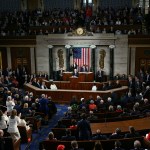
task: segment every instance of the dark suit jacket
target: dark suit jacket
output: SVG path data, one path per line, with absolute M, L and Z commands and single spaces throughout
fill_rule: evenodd
M 72 70 L 73 70 L 78 68 L 78 65 L 76 63 L 71 66 Z
M 112 139 L 119 139 L 123 138 L 123 135 L 119 134 L 113 134 L 112 136 L 111 134 L 109 138 Z
M 83 72 L 88 72 L 88 68 L 86 66 L 84 67 L 82 66 L 80 71 Z
M 74 76 L 78 77 L 80 75 L 78 74 L 80 73 L 76 72 L 77 73 L 73 72 L 72 76 Z
M 129 138 L 140 137 L 140 134 L 137 132 L 133 133 L 135 134 L 131 133 L 127 133 L 125 134 L 125 138 Z
M 86 119 L 82 119 L 78 122 L 77 127 L 77 128 L 79 132 L 79 136 L 80 140 L 89 140 L 90 139 L 92 134 L 90 124 Z
M 107 136 L 106 135 L 98 134 L 91 139 L 93 140 L 106 140 L 107 138 Z

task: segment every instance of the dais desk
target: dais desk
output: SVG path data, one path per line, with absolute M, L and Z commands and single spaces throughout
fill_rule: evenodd
M 94 78 L 94 76 L 93 72 L 79 72 L 78 82 L 93 82 Z M 72 72 L 63 72 L 63 81 L 70 81 L 70 77 L 72 76 Z
M 91 94 L 95 100 L 97 96 L 98 95 L 108 97 L 110 96 L 112 92 L 116 92 L 119 95 L 128 91 L 128 87 L 127 86 L 123 86 L 120 88 L 104 91 L 99 91 L 83 90 L 78 90 L 62 89 L 55 90 L 45 89 L 40 89 L 31 85 L 32 84 L 25 84 L 24 87 L 25 85 L 25 90 L 30 91 L 28 92 L 33 92 L 36 97 L 36 95 L 40 96 L 42 94 L 47 94 L 47 96 L 51 96 L 54 101 L 54 102 L 63 103 L 69 103 L 72 98 L 72 96 L 76 96 L 79 101 L 81 99 L 79 98 L 85 97 L 83 98 L 88 99 Z

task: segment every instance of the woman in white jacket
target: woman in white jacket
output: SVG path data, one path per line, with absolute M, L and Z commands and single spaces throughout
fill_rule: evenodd
M 6 103 L 7 109 L 8 114 L 10 114 L 13 109 L 15 105 L 15 103 L 11 96 L 8 96 L 7 99 Z
M 14 141 L 18 140 L 20 138 L 20 134 L 18 128 L 19 127 L 17 127 L 20 122 L 20 118 L 21 114 L 20 113 L 18 117 L 17 115 L 17 111 L 14 109 L 13 109 L 10 116 L 9 117 L 8 126 L 9 124 L 8 129 L 8 134 L 9 132 Z
M 0 109 L 0 129 L 4 131 L 4 134 L 8 133 L 7 132 L 7 128 L 8 118 L 6 114 L 4 114 Z

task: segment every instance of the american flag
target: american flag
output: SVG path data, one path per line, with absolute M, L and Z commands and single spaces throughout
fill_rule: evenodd
M 73 49 L 73 61 L 77 63 L 78 67 L 80 68 L 84 65 L 86 65 L 89 71 L 90 69 L 91 64 L 90 66 L 91 62 L 91 49 L 89 48 L 76 47 L 74 48 Z

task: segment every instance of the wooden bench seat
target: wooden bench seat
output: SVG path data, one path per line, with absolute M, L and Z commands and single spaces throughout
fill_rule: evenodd
M 41 120 L 39 120 L 34 117 L 26 117 L 26 121 L 29 121 L 31 125 L 32 123 L 33 127 L 32 126 L 33 131 L 37 131 L 38 133 L 38 131 L 41 127 Z
M 125 116 L 121 117 L 117 117 L 109 118 L 104 118 L 98 119 L 90 120 L 90 123 L 96 123 L 111 122 L 117 122 L 117 121 L 130 120 L 137 119 L 141 116 Z M 71 126 L 71 119 L 64 119 L 62 118 L 61 120 L 62 124 L 66 126 L 67 127 Z M 78 118 L 77 121 L 79 120 Z
M 103 150 L 112 150 L 113 147 L 114 149 L 114 144 L 116 140 L 118 140 L 122 143 L 122 147 L 126 150 L 128 150 L 132 148 L 133 148 L 134 145 L 133 144 L 135 140 L 139 140 L 141 142 L 142 146 L 142 147 L 147 148 L 144 142 L 144 138 L 142 137 L 138 137 L 140 138 L 133 138 L 119 139 L 105 140 L 101 140 L 101 145 L 102 143 Z M 39 143 L 39 150 L 46 149 L 44 150 L 49 150 L 50 147 L 53 150 L 57 150 L 57 146 L 60 144 L 66 145 L 65 146 L 65 150 L 70 150 L 71 148 L 71 142 L 69 141 L 51 141 L 45 140 Z M 79 146 L 79 148 L 84 148 L 84 150 L 93 150 L 94 146 L 96 141 L 95 140 L 92 140 L 88 141 L 77 141 Z

